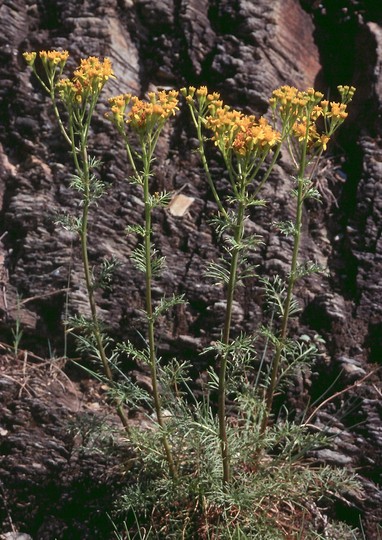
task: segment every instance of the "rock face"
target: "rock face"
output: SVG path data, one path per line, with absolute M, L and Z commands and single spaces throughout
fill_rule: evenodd
M 123 92 L 142 94 L 153 88 L 204 84 L 220 92 L 225 102 L 257 115 L 267 113 L 267 99 L 274 88 L 287 83 L 301 88 L 311 86 L 333 93 L 337 84 L 353 84 L 358 88 L 350 119 L 338 137 L 330 159 L 323 163 L 318 177 L 324 204 L 306 207 L 302 256 L 326 264 L 330 275 L 306 279 L 297 292 L 304 307 L 300 325 L 307 334 L 321 333 L 326 342 L 324 354 L 309 382 L 315 400 L 333 380 L 337 392 L 354 383 L 381 363 L 382 351 L 382 145 L 381 141 L 382 57 L 382 7 L 371 1 L 257 0 L 157 0 L 40 0 L 4 0 L 0 8 L 2 31 L 0 38 L 0 194 L 1 208 L 0 261 L 2 265 L 0 305 L 0 341 L 11 343 L 15 321 L 20 319 L 24 333 L 22 346 L 46 357 L 50 346 L 57 356 L 63 355 L 64 337 L 62 322 L 67 313 L 87 313 L 77 239 L 54 224 L 56 214 L 78 211 L 78 205 L 69 186 L 72 169 L 69 153 L 56 125 L 49 101 L 23 63 L 23 51 L 56 48 L 69 49 L 74 67 L 81 56 L 110 56 L 116 75 L 103 97 Z M 205 263 L 219 254 L 208 220 L 214 208 L 200 163 L 193 151 L 192 133 L 180 113 L 161 142 L 154 181 L 157 190 L 180 190 L 194 201 L 182 217 L 159 211 L 154 220 L 154 242 L 167 259 L 168 271 L 157 285 L 156 294 L 184 293 L 188 302 L 163 329 L 161 353 L 191 358 L 219 332 L 218 315 L 222 290 L 199 278 Z M 75 497 L 76 472 L 70 477 L 72 439 L 66 434 L 64 417 L 73 414 L 73 403 L 52 404 L 56 395 L 47 393 L 42 406 L 38 392 L 18 388 L 15 375 L 4 362 L 2 400 L 6 407 L 0 414 L 0 484 L 6 504 L 0 517 L 5 531 L 10 530 L 10 517 L 34 538 L 96 538 L 96 502 L 89 500 L 94 529 L 71 523 L 72 530 L 60 532 L 70 504 L 58 496 L 44 517 L 45 499 L 30 495 L 48 484 L 58 494 L 61 481 Z M 111 189 L 91 217 L 91 257 L 94 264 L 115 255 L 122 263 L 113 278 L 112 290 L 98 299 L 102 316 L 112 336 L 136 340 L 141 318 L 144 284 L 128 258 L 136 240 L 123 234 L 127 224 L 141 221 L 142 209 L 138 191 L 125 181 L 129 173 L 122 146 L 116 139 L 116 134 L 101 114 L 94 120 L 93 153 L 103 161 L 101 175 Z M 328 410 L 321 410 L 315 422 L 336 428 L 336 449 L 319 457 L 331 463 L 356 466 L 364 477 L 366 501 L 354 501 L 350 521 L 356 526 L 361 515 L 369 539 L 376 538 L 376 523 L 382 519 L 379 490 L 382 450 L 381 371 L 331 402 Z M 293 216 L 289 193 L 291 186 L 287 162 L 282 160 L 264 191 L 264 198 L 273 202 L 265 211 L 256 211 L 249 226 L 263 235 L 265 243 L 258 255 L 259 272 L 288 271 L 291 243 L 274 235 L 270 223 Z M 238 294 L 235 311 L 237 330 L 254 330 L 262 321 L 256 283 Z M 297 381 L 288 398 L 298 408 L 299 396 L 309 385 Z M 96 460 L 95 471 L 102 469 L 106 479 L 106 465 Z M 22 513 L 23 501 L 36 510 Z

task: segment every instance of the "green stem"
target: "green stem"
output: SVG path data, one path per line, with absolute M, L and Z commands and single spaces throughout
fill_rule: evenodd
M 202 127 L 200 117 L 196 118 L 192 107 L 190 107 L 192 118 L 197 131 L 197 136 L 199 143 L 198 151 L 201 158 L 202 164 L 205 171 L 208 183 L 216 203 L 218 207 L 219 212 L 227 219 L 228 215 L 223 206 L 221 202 L 213 181 L 211 175 L 209 168 L 207 159 L 205 154 L 204 145 L 203 141 L 204 139 L 202 131 Z
M 83 184 L 83 205 L 81 227 L 79 232 L 81 247 L 83 268 L 89 304 L 91 312 L 93 333 L 96 341 L 98 351 L 103 367 L 105 375 L 113 387 L 114 384 L 113 377 L 108 358 L 107 358 L 104 347 L 98 320 L 96 303 L 88 255 L 87 239 L 88 233 L 88 218 L 90 203 L 90 173 L 89 162 L 87 152 L 87 143 L 90 123 L 99 94 L 94 95 L 91 102 L 88 110 L 84 107 L 82 117 L 78 118 L 75 111 L 71 105 L 68 105 L 69 123 L 69 133 L 65 128 L 58 109 L 55 93 L 56 82 L 56 77 L 61 75 L 63 71 L 64 63 L 57 72 L 56 68 L 50 71 L 44 63 L 44 67 L 48 81 L 48 85 L 41 79 L 34 68 L 32 68 L 38 80 L 49 95 L 52 102 L 54 113 L 61 131 L 65 139 L 71 148 L 76 171 Z M 129 433 L 129 426 L 127 417 L 121 404 L 117 403 L 116 406 L 117 413 L 127 433 Z M 79 133 L 80 143 L 80 147 L 76 148 L 76 137 Z M 84 124 L 84 116 L 87 110 L 87 120 Z
M 91 312 L 93 332 L 104 371 L 105 375 L 111 384 L 114 385 L 113 375 L 110 366 L 104 347 L 98 319 L 96 303 L 89 261 L 87 244 L 88 230 L 88 218 L 90 202 L 90 173 L 87 152 L 86 138 L 82 137 L 81 144 L 82 177 L 84 190 L 82 218 L 80 234 L 81 250 L 84 274 L 89 304 Z M 116 403 L 116 410 L 122 424 L 127 432 L 129 432 L 129 425 L 127 417 L 121 405 Z M 77 170 L 80 167 L 77 155 L 74 152 L 76 166 Z M 74 148 L 74 139 L 72 143 Z
M 264 176 L 254 192 L 253 197 L 256 197 L 259 193 L 268 179 L 275 165 L 280 153 L 281 149 L 282 143 L 279 143 L 274 152 L 273 155 L 271 162 Z M 260 167 L 257 167 L 254 173 L 251 174 L 250 180 L 252 180 L 257 174 Z
M 155 346 L 154 322 L 152 300 L 152 262 L 151 258 L 152 254 L 151 239 L 151 214 L 152 206 L 150 202 L 149 182 L 150 174 L 150 166 L 153 150 L 149 143 L 149 151 L 147 151 L 146 145 L 142 143 L 144 172 L 143 173 L 143 183 L 145 214 L 145 231 L 144 240 L 146 292 L 146 312 L 148 324 L 148 335 L 149 359 L 155 411 L 158 424 L 162 432 L 162 442 L 169 467 L 170 474 L 172 478 L 177 478 L 177 472 L 169 442 L 164 432 L 165 427 L 163 418 L 160 394 L 158 384 L 157 365 Z
M 281 359 L 286 343 L 287 334 L 290 310 L 295 282 L 301 236 L 302 215 L 304 196 L 304 179 L 306 163 L 306 151 L 307 141 L 305 141 L 300 163 L 297 180 L 298 184 L 296 216 L 294 230 L 294 241 L 291 266 L 282 320 L 281 324 L 280 335 L 277 344 L 272 364 L 270 382 L 266 392 L 265 401 L 265 409 L 260 428 L 260 435 L 263 436 L 267 427 L 273 403 L 274 395 L 277 383 Z
M 232 316 L 232 310 L 234 298 L 235 286 L 236 288 L 240 248 L 236 245 L 240 243 L 243 236 L 244 230 L 244 220 L 246 207 L 244 194 L 245 186 L 245 178 L 242 177 L 242 186 L 238 209 L 237 218 L 234 234 L 235 246 L 233 249 L 230 267 L 230 272 L 226 298 L 227 302 L 225 319 L 222 337 L 222 343 L 227 346 L 229 345 Z M 221 449 L 223 472 L 223 486 L 230 482 L 231 478 L 230 456 L 229 451 L 226 427 L 226 376 L 228 357 L 227 351 L 221 358 L 220 362 L 219 379 L 218 405 L 219 434 Z
M 56 100 L 55 97 L 55 93 L 53 88 L 50 92 L 50 97 L 52 102 L 53 108 L 54 113 L 59 126 L 61 132 L 65 139 L 69 144 L 70 145 L 72 145 L 72 141 L 69 136 L 67 132 L 61 119 L 60 113 L 59 113 Z

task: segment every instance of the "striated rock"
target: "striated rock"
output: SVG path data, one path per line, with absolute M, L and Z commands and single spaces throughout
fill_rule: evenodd
M 362 362 L 358 360 L 349 358 L 343 356 L 337 359 L 339 363 L 344 376 L 346 382 L 350 383 L 366 375 L 366 371 L 362 367 Z
M 336 84 L 354 84 L 359 87 L 348 123 L 332 147 L 331 159 L 323 162 L 318 173 L 318 188 L 323 195 L 323 205 L 311 204 L 305 206 L 301 259 L 311 259 L 327 266 L 328 276 L 314 276 L 298 282 L 297 295 L 304 314 L 294 330 L 302 323 L 304 335 L 321 334 L 326 344 L 313 373 L 298 377 L 292 393 L 297 407 L 296 391 L 307 403 L 323 396 L 329 382 L 338 393 L 361 380 L 382 358 L 381 230 L 382 196 L 381 98 L 382 94 L 382 38 L 380 5 L 365 0 L 319 1 L 183 0 L 113 0 L 36 2 L 4 0 L 0 7 L 2 30 L 0 37 L 0 187 L 1 343 L 10 344 L 15 323 L 19 318 L 24 332 L 22 346 L 45 358 L 54 350 L 59 357 L 64 349 L 63 319 L 69 314 L 88 314 L 77 238 L 54 224 L 58 213 L 79 213 L 79 204 L 69 186 L 73 169 L 67 147 L 56 125 L 50 103 L 24 64 L 22 51 L 64 47 L 71 52 L 70 68 L 84 55 L 110 56 L 117 78 L 110 81 L 93 128 L 91 152 L 103 162 L 100 173 L 110 191 L 91 214 L 90 251 L 92 264 L 98 266 L 104 257 L 117 257 L 121 264 L 113 276 L 111 290 L 97 298 L 107 330 L 116 338 L 133 339 L 144 325 L 142 314 L 144 280 L 131 265 L 130 254 L 137 241 L 124 233 L 127 224 L 142 221 L 143 209 L 139 189 L 125 182 L 130 173 L 122 144 L 111 125 L 102 117 L 108 96 L 125 91 L 143 95 L 150 88 L 204 84 L 219 92 L 229 104 L 258 115 L 267 113 L 269 93 L 278 85 L 317 86 L 335 99 Z M 51 373 L 38 374 L 31 359 L 26 377 L 18 360 L 12 368 L 4 357 L 1 361 L 0 478 L 19 530 L 26 530 L 40 540 L 108 537 L 94 510 L 101 498 L 106 508 L 113 496 L 110 466 L 99 457 L 78 454 L 75 438 L 67 436 L 68 421 L 79 412 L 96 423 L 102 414 L 96 405 L 82 410 L 80 389 L 72 390 L 65 376 L 43 392 L 37 381 L 51 380 Z M 220 335 L 219 319 L 224 311 L 223 290 L 201 276 L 208 262 L 219 258 L 219 250 L 208 222 L 215 209 L 191 134 L 181 115 L 175 119 L 160 144 L 153 185 L 157 191 L 172 190 L 193 203 L 183 212 L 156 212 L 152 229 L 157 248 L 167 258 L 168 270 L 154 288 L 155 301 L 165 294 L 184 293 L 189 304 L 175 308 L 173 317 L 164 322 L 160 353 L 166 358 L 174 356 L 195 361 L 198 352 Z M 334 449 L 321 451 L 320 460 L 355 466 L 363 477 L 366 499 L 355 503 L 363 514 L 366 534 L 373 540 L 381 511 L 381 374 L 377 373 L 332 401 L 318 414 L 317 427 L 327 427 L 335 438 Z M 292 239 L 277 236 L 275 222 L 294 219 L 291 170 L 287 155 L 283 156 L 263 192 L 268 208 L 256 208 L 246 227 L 263 236 L 264 243 L 252 257 L 260 275 L 288 272 Z M 253 332 L 263 321 L 261 289 L 255 279 L 239 290 L 234 305 L 235 332 Z M 86 513 L 65 524 L 62 515 L 86 501 Z M 225 177 L 218 162 L 211 169 L 221 180 L 218 189 L 225 189 Z M 1 508 L 0 521 L 9 530 L 5 509 Z M 144 373 L 134 374 L 147 387 Z M 94 387 L 95 404 L 101 399 Z
M 342 453 L 327 449 L 321 450 L 312 452 L 312 457 L 316 458 L 322 462 L 338 467 L 342 467 L 353 464 L 351 457 L 347 456 Z

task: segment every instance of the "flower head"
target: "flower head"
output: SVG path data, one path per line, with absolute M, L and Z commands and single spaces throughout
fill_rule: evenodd
M 64 68 L 69 57 L 69 52 L 65 50 L 61 51 L 55 50 L 51 50 L 47 51 L 43 50 L 38 53 L 36 52 L 27 52 L 23 53 L 24 58 L 29 66 L 33 71 L 40 83 L 47 93 L 53 95 L 54 93 L 58 78 L 62 75 Z M 38 56 L 40 60 L 46 77 L 41 77 L 38 73 L 35 67 L 35 62 Z
M 191 86 L 187 88 L 182 88 L 180 92 L 184 96 L 187 103 L 193 110 L 197 112 L 199 116 L 204 117 L 209 111 L 210 107 L 220 108 L 224 105 L 220 99 L 220 94 L 217 92 L 209 93 L 207 86 L 201 86 L 198 88 Z
M 178 109 L 178 92 L 174 90 L 167 91 L 151 92 L 148 95 L 149 100 L 143 100 L 129 94 L 119 95 L 108 100 L 111 108 L 111 112 L 105 115 L 114 122 L 117 126 L 121 128 L 124 121 L 135 131 L 141 134 L 145 134 L 156 129 L 161 129 L 169 117 L 175 114 Z M 127 108 L 130 103 L 133 104 L 128 112 Z
M 330 102 L 330 109 L 327 111 L 326 116 L 330 118 L 330 117 L 334 118 L 338 120 L 347 118 L 348 114 L 346 110 L 347 106 L 343 103 L 334 102 Z
M 105 116 L 109 119 L 118 127 L 122 127 L 124 120 L 126 108 L 131 101 L 132 95 L 128 93 L 124 94 L 109 98 L 109 103 L 111 112 L 107 112 Z
M 337 88 L 339 92 L 341 97 L 341 101 L 344 103 L 347 103 L 351 101 L 354 96 L 356 90 L 354 86 L 340 85 Z
M 108 79 L 114 76 L 110 59 L 106 58 L 101 62 L 99 58 L 91 56 L 86 59 L 82 59 L 79 67 L 74 72 L 74 81 L 79 82 L 82 88 L 85 89 L 89 88 L 93 91 L 100 91 Z
M 301 149 L 305 144 L 308 151 L 321 152 L 327 149 L 327 145 L 333 133 L 348 116 L 347 105 L 351 100 L 355 91 L 354 87 L 344 86 L 338 87 L 342 102 L 330 102 L 324 99 L 322 93 L 310 88 L 304 91 L 300 91 L 294 87 L 282 86 L 273 92 L 270 104 L 276 119 L 277 115 L 281 121 L 283 133 L 285 137 L 293 139 Z
M 58 91 L 62 99 L 68 108 L 72 108 L 73 105 L 85 105 L 90 100 L 97 99 L 100 92 L 109 78 L 114 77 L 111 62 L 107 57 L 101 62 L 99 58 L 93 57 L 89 57 L 86 59 L 82 59 L 80 64 L 74 72 L 74 76 L 70 79 L 63 79 L 58 81 L 55 85 L 56 90 Z
M 52 66 L 64 66 L 67 61 L 70 53 L 66 50 L 62 51 L 53 50 L 47 51 L 44 50 L 39 52 L 39 56 L 44 65 L 48 64 Z
M 133 105 L 129 113 L 128 112 L 127 123 L 131 126 L 133 130 L 140 131 L 147 131 L 158 125 L 163 125 L 168 118 L 178 110 L 178 92 L 174 90 L 169 92 L 161 91 L 157 93 L 152 92 L 148 94 L 149 101 L 140 100 L 135 95 L 132 99 Z
M 237 155 L 243 157 L 258 157 L 259 153 L 267 152 L 280 141 L 280 133 L 273 129 L 266 119 L 262 118 L 258 119 L 251 115 L 246 115 L 236 109 L 231 109 L 227 106 L 216 106 L 217 101 L 214 98 L 213 103 L 209 108 L 210 114 L 206 119 L 206 127 L 213 131 L 213 136 L 212 138 L 223 153 L 232 150 Z
M 261 120 L 252 119 L 247 126 L 242 125 L 237 132 L 232 143 L 232 148 L 234 152 L 244 157 L 252 156 L 257 157 L 266 153 L 280 141 L 280 134 L 271 127 L 268 123 Z
M 56 84 L 56 88 L 63 102 L 70 106 L 76 104 L 82 103 L 82 90 L 81 86 L 77 84 L 72 80 L 66 78 L 61 80 Z
M 28 65 L 32 67 L 34 65 L 37 55 L 37 53 L 35 52 L 25 52 L 24 51 L 23 56 L 26 61 Z

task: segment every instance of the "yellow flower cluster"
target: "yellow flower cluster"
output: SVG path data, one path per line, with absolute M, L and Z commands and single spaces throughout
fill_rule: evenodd
M 222 151 L 231 149 L 237 154 L 243 157 L 257 156 L 258 152 L 268 151 L 274 146 L 280 142 L 280 133 L 273 129 L 266 119 L 262 118 L 258 119 L 251 115 L 246 115 L 236 110 L 231 110 L 228 106 L 220 107 L 215 106 L 216 102 L 213 102 L 209 110 L 211 113 L 206 119 L 206 127 L 213 131 L 213 139 L 215 143 Z
M 209 93 L 207 87 L 201 86 L 198 90 L 193 87 L 189 87 L 188 92 L 185 88 L 181 90 L 187 101 L 191 106 L 195 106 L 194 97 L 196 97 L 199 113 L 203 118 L 206 127 L 213 132 L 212 138 L 223 153 L 231 150 L 241 157 L 258 157 L 259 152 L 263 153 L 268 151 L 274 146 L 280 142 L 280 134 L 271 127 L 265 118 L 256 119 L 253 115 L 246 115 L 241 112 L 223 104 L 219 92 Z
M 74 77 L 71 79 L 62 79 L 56 84 L 56 88 L 59 92 L 63 100 L 68 104 L 72 102 L 81 103 L 85 101 L 91 96 L 97 96 L 109 78 L 114 76 L 110 59 L 106 58 L 101 62 L 99 58 L 95 57 L 89 57 L 86 59 L 82 59 L 79 67 L 74 72 Z
M 135 96 L 132 97 L 133 105 L 128 115 L 128 121 L 131 125 L 132 128 L 140 129 L 149 123 L 155 123 L 166 120 L 178 110 L 178 92 L 174 90 L 168 91 L 170 92 L 162 91 L 157 93 L 151 92 L 148 95 L 150 101 L 148 102 L 139 99 Z
M 61 80 L 60 79 L 56 85 L 56 88 L 64 102 L 68 104 L 81 103 L 83 100 L 83 89 L 80 83 L 71 80 L 67 78 Z
M 112 114 L 106 112 L 106 117 L 110 119 L 112 122 L 118 126 L 122 125 L 124 121 L 126 107 L 130 102 L 132 97 L 131 93 L 121 94 L 122 95 L 115 96 L 109 99 L 109 103 Z
M 114 76 L 110 59 L 106 57 L 102 63 L 98 57 L 91 56 L 86 59 L 82 59 L 79 67 L 74 72 L 74 81 L 79 83 L 84 88 L 90 87 L 95 90 L 97 89 L 101 89 L 109 78 Z
M 54 50 L 48 51 L 43 50 L 39 52 L 39 56 L 43 64 L 50 64 L 56 66 L 63 66 L 67 61 L 69 56 L 69 52 L 65 50 L 61 51 Z M 37 57 L 37 52 L 25 52 L 23 54 L 24 58 L 28 64 L 28 65 L 33 66 Z
M 106 58 L 102 61 L 99 58 L 91 56 L 86 59 L 82 59 L 78 68 L 74 71 L 74 75 L 72 79 L 57 80 L 61 75 L 65 65 L 69 57 L 69 52 L 65 50 L 63 51 L 52 50 L 48 51 L 43 50 L 38 53 L 34 52 L 25 52 L 23 55 L 27 63 L 34 71 L 39 80 L 45 89 L 49 92 L 54 92 L 56 89 L 65 103 L 70 107 L 74 104 L 86 102 L 89 97 L 97 97 L 106 82 L 109 78 L 114 76 L 110 59 Z M 34 65 L 38 55 L 41 60 L 48 80 L 48 85 L 43 81 L 35 70 Z
M 274 130 L 264 118 L 260 118 L 258 121 L 253 117 L 247 117 L 250 122 L 243 122 L 239 124 L 239 127 L 232 144 L 232 147 L 234 151 L 242 156 L 247 156 L 254 152 L 261 151 L 267 151 L 279 143 L 281 139 L 280 133 Z
M 348 116 L 348 112 L 346 112 L 347 105 L 343 103 L 331 102 L 330 103 L 330 108 L 331 109 L 326 112 L 326 116 L 329 117 L 340 119 L 344 119 Z
M 39 55 L 43 63 L 45 62 L 50 63 L 56 65 L 61 65 L 66 63 L 68 59 L 70 53 L 66 50 L 62 51 L 52 50 L 50 51 L 41 51 L 40 50 Z
M 355 91 L 355 87 L 345 86 L 338 87 L 342 100 L 338 102 L 323 100 L 323 94 L 309 87 L 306 91 L 299 91 L 297 88 L 289 86 L 282 86 L 274 91 L 269 101 L 274 114 L 278 113 L 284 128 L 285 135 L 291 135 L 300 143 L 307 144 L 308 149 L 316 148 L 319 150 L 326 150 L 329 141 L 331 136 L 348 115 L 347 109 L 347 105 L 351 100 Z M 316 123 L 319 118 L 322 118 L 324 127 L 322 134 L 318 132 Z
M 139 99 L 138 97 L 130 94 L 123 94 L 109 99 L 111 109 L 111 113 L 106 116 L 114 122 L 117 126 L 121 128 L 124 122 L 137 132 L 146 133 L 151 130 L 162 127 L 168 118 L 173 115 L 179 110 L 178 105 L 178 92 L 174 90 L 167 91 L 151 92 L 148 95 L 149 101 Z M 126 108 L 132 102 L 131 109 L 126 114 Z
M 213 105 L 216 107 L 222 107 L 223 103 L 220 99 L 220 94 L 216 92 L 210 94 L 206 86 L 202 86 L 197 89 L 191 86 L 187 88 L 183 88 L 180 90 L 181 94 L 185 97 L 186 101 L 189 105 L 194 105 L 194 96 L 196 96 L 200 112 L 202 112 L 204 108 Z
M 356 89 L 355 87 L 346 85 L 345 86 L 341 85 L 340 84 L 337 88 L 341 96 L 342 100 L 342 102 L 347 103 L 351 101 L 354 96 Z
M 292 129 L 292 133 L 295 138 L 299 143 L 303 143 L 307 141 L 308 146 L 309 150 L 315 146 L 323 150 L 326 150 L 330 137 L 329 135 L 325 133 L 319 134 L 316 126 L 314 122 L 310 122 L 309 126 L 307 126 L 307 122 L 305 117 L 302 119 L 296 121 L 293 125 Z
M 224 139 L 227 143 L 231 143 L 240 124 L 245 129 L 248 123 L 250 117 L 245 117 L 241 112 L 234 109 L 231 109 L 227 106 L 216 107 L 214 102 L 209 109 L 209 114 L 205 119 L 205 126 L 214 132 L 213 138 L 216 143 L 220 139 Z
M 23 56 L 28 65 L 33 66 L 37 56 L 37 53 L 35 52 L 25 52 L 24 51 Z
M 302 119 L 306 114 L 307 108 L 310 109 L 309 114 L 313 114 L 315 121 L 322 113 L 322 109 L 318 105 L 323 98 L 323 94 L 314 90 L 313 88 L 309 88 L 305 91 L 299 91 L 297 88 L 285 85 L 273 91 L 272 96 L 269 102 L 273 110 L 279 109 L 280 117 L 284 120 L 293 119 L 295 122 L 298 118 Z

